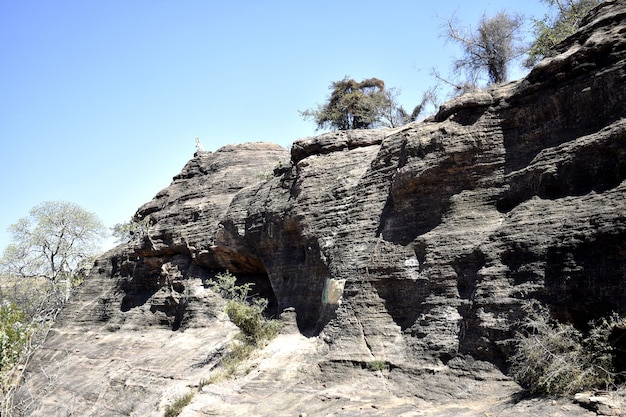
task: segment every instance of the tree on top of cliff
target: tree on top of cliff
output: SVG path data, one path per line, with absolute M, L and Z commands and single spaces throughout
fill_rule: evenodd
M 30 212 L 28 217 L 21 218 L 9 228 L 13 241 L 4 251 L 0 264 L 3 271 L 9 275 L 24 277 L 45 277 L 52 281 L 56 281 L 60 278 L 71 278 L 75 273 L 83 261 L 97 253 L 99 239 L 105 235 L 105 229 L 98 217 L 77 204 L 63 201 L 48 201 L 35 206 Z
M 463 51 L 463 56 L 454 62 L 454 72 L 462 78 L 461 86 L 477 86 L 480 80 L 486 76 L 489 84 L 501 83 L 507 80 L 509 64 L 523 53 L 519 38 L 523 22 L 522 16 L 501 12 L 488 19 L 484 14 L 475 30 L 469 27 L 462 27 L 454 16 L 446 22 L 446 30 L 445 35 L 447 39 L 459 44 Z
M 603 1 L 601 0 L 542 0 L 542 2 L 548 4 L 552 9 L 556 9 L 555 17 L 551 17 L 547 15 L 541 20 L 534 20 L 534 33 L 536 37 L 529 50 L 525 66 L 532 67 L 542 58 L 553 55 L 552 49 L 563 40 L 574 33 L 580 26 L 584 17 L 591 9 Z
M 394 88 L 386 89 L 383 81 L 376 78 L 371 78 L 358 82 L 345 76 L 342 80 L 334 82 L 330 85 L 331 93 L 325 105 L 320 105 L 315 109 L 309 109 L 300 112 L 304 119 L 312 119 L 317 125 L 318 129 L 344 130 L 359 129 L 367 129 L 379 127 L 397 127 L 415 119 L 423 106 L 418 108 L 410 116 L 396 101 L 397 92 Z

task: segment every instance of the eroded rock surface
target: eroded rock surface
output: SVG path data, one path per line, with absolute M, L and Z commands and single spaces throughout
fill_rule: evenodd
M 578 32 L 558 47 L 559 55 L 543 61 L 524 79 L 447 102 L 433 119 L 395 129 L 329 133 L 295 142 L 290 152 L 272 144 L 233 145 L 211 153 L 198 153 L 168 187 L 137 212 L 154 223 L 144 241 L 119 247 L 102 257 L 78 294 L 65 309 L 45 346 L 34 356 L 18 398 L 31 415 L 162 415 L 164 404 L 212 373 L 212 361 L 236 331 L 221 312 L 223 302 L 204 287 L 202 281 L 225 269 L 255 284 L 259 294 L 269 299 L 272 312 L 295 311 L 292 324 L 250 363 L 251 372 L 244 377 L 203 388 L 182 416 L 227 415 L 468 415 L 594 415 L 575 404 L 536 400 L 515 400 L 520 388 L 503 374 L 512 348 L 513 324 L 522 317 L 522 304 L 533 298 L 549 306 L 557 317 L 580 324 L 610 312 L 626 313 L 626 1 L 603 1 Z M 371 363 L 384 363 L 384 370 L 370 370 Z

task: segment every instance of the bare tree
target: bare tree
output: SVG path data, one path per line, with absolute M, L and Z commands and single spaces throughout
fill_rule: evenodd
M 395 89 L 390 89 L 392 93 L 389 98 L 389 103 L 382 108 L 381 117 L 381 125 L 388 127 L 398 127 L 418 120 L 421 115 L 425 112 L 428 106 L 437 107 L 438 105 L 438 93 L 439 85 L 431 86 L 423 93 L 419 103 L 414 107 L 411 113 L 404 109 L 404 107 L 398 104 L 395 98 L 397 93 Z
M 483 15 L 476 30 L 469 27 L 462 27 L 454 17 L 446 21 L 446 30 L 445 37 L 463 47 L 463 56 L 454 62 L 454 72 L 464 80 L 457 85 L 468 86 L 476 86 L 486 76 L 489 84 L 500 83 L 507 80 L 509 64 L 523 53 L 519 37 L 524 19 L 519 15 L 500 12 L 490 19 Z

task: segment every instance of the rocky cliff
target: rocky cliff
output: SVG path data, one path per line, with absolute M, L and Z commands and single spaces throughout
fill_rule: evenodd
M 255 291 L 269 299 L 272 312 L 286 321 L 284 333 L 257 356 L 246 376 L 204 389 L 182 415 L 386 415 L 586 415 L 586 411 L 568 403 L 511 400 L 520 388 L 505 376 L 514 324 L 521 316 L 523 303 L 539 299 L 558 318 L 580 324 L 611 312 L 626 313 L 626 0 L 604 1 L 587 19 L 580 31 L 558 46 L 558 55 L 540 62 L 524 79 L 451 100 L 432 119 L 388 130 L 334 132 L 296 141 L 289 151 L 273 144 L 249 143 L 196 154 L 167 187 L 137 211 L 138 218 L 149 218 L 152 225 L 143 241 L 119 247 L 100 258 L 80 291 L 64 310 L 44 347 L 34 357 L 16 401 L 31 415 L 156 416 L 183 389 L 211 375 L 214 358 L 236 331 L 222 312 L 223 301 L 204 287 L 202 282 L 225 269 L 254 284 Z M 367 368 L 374 360 L 386 364 L 379 374 Z

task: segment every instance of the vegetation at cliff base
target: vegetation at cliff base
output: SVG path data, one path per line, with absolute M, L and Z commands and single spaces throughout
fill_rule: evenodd
M 265 341 L 270 340 L 275 337 L 280 329 L 280 323 L 276 320 L 266 318 L 264 314 L 268 304 L 268 300 L 261 297 L 253 297 L 249 294 L 252 289 L 252 284 L 247 282 L 240 285 L 236 285 L 237 278 L 229 272 L 216 274 L 216 278 L 207 282 L 208 287 L 220 295 L 227 300 L 225 311 L 232 322 L 239 328 L 241 332 L 238 338 L 243 343 L 253 346 L 259 346 Z
M 216 275 L 214 279 L 207 281 L 206 285 L 212 290 L 227 300 L 225 311 L 229 318 L 240 330 L 228 352 L 223 359 L 221 365 L 221 372 L 212 376 L 213 381 L 234 375 L 239 364 L 250 356 L 255 349 L 263 346 L 263 344 L 272 339 L 280 332 L 281 323 L 277 320 L 267 318 L 264 314 L 268 304 L 268 300 L 264 298 L 251 296 L 252 284 L 247 282 L 240 285 L 236 284 L 237 278 L 228 271 Z
M 624 381 L 623 361 L 626 356 L 626 319 L 614 315 L 590 322 L 586 331 L 579 330 L 570 323 L 563 323 L 551 318 L 547 308 L 537 303 L 533 303 L 526 308 L 527 315 L 515 337 L 516 351 L 510 359 L 510 373 L 517 382 L 534 394 L 553 396 L 559 396 L 587 390 L 610 388 Z
M 11 303 L 5 302 L 0 305 L 0 381 L 4 385 L 4 381 L 7 376 L 5 372 L 13 367 L 20 358 L 25 345 L 28 341 L 30 334 L 27 321 L 25 319 L 24 313 Z

